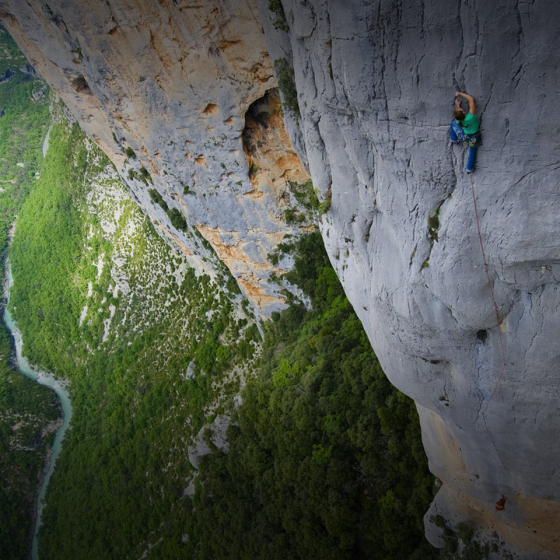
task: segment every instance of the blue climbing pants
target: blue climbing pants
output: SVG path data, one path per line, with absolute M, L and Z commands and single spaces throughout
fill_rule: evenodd
M 466 173 L 471 173 L 474 171 L 478 147 L 481 143 L 480 138 L 480 134 L 474 135 L 467 135 L 459 124 L 453 119 L 450 126 L 450 136 L 451 142 L 456 143 L 460 142 L 463 143 L 468 143 L 469 147 L 469 153 L 466 168 Z

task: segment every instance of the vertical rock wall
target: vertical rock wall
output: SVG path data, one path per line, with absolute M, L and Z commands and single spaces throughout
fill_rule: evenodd
M 401 2 L 373 1 L 283 0 L 286 33 L 281 14 L 270 12 L 267 0 L 261 0 L 261 13 L 272 59 L 286 58 L 293 67 L 301 117 L 292 114 L 292 129 L 299 120 L 300 129 L 293 142 L 302 141 L 314 184 L 326 196 L 332 196 L 332 206 L 321 227 L 330 257 L 392 383 L 417 401 L 430 468 L 444 483 L 426 519 L 429 539 L 440 545 L 439 530 L 429 522 L 430 515 L 441 514 L 453 527 L 460 521 L 474 522 L 489 534 L 496 532 L 527 559 L 560 557 L 560 410 L 556 403 L 560 386 L 560 285 L 560 223 L 557 209 L 560 203 L 560 141 L 550 111 L 560 100 L 559 4 L 551 0 L 527 3 L 432 0 Z M 455 90 L 467 91 L 476 97 L 484 138 L 473 180 L 479 208 L 481 229 L 501 322 L 499 327 L 479 247 L 469 178 L 464 172 L 466 150 L 449 144 L 448 131 Z M 508 497 L 505 511 L 497 512 L 493 506 L 503 493 Z

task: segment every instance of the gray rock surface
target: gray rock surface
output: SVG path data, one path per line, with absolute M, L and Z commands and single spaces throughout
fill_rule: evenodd
M 229 453 L 229 448 L 226 436 L 226 432 L 230 422 L 229 416 L 222 415 L 218 415 L 215 419 L 211 426 L 205 425 L 195 437 L 193 442 L 188 448 L 189 461 L 197 470 L 201 457 L 210 453 L 214 450 L 218 449 L 225 453 Z
M 278 182 L 279 160 L 266 165 L 268 176 L 249 177 L 250 161 L 241 142 L 247 108 L 275 84 L 266 49 L 274 60 L 284 58 L 293 67 L 301 116 L 285 111 L 286 128 L 323 199 L 332 198 L 331 210 L 322 218 L 321 228 L 331 259 L 391 382 L 417 401 L 430 468 L 444 483 L 426 519 L 429 540 L 441 545 L 439 531 L 429 518 L 440 513 L 452 527 L 463 521 L 476 524 L 483 536 L 496 532 L 521 559 L 560 558 L 560 410 L 556 402 L 559 388 L 560 224 L 559 219 L 560 141 L 554 115 L 560 100 L 560 3 L 550 0 L 480 2 L 475 0 L 282 0 L 289 32 L 276 28 L 266 0 L 226 0 L 216 3 L 77 0 L 73 2 L 0 0 L 0 16 L 38 72 L 44 76 L 124 175 L 145 166 L 166 202 L 186 215 L 191 235 L 173 229 L 165 213 L 150 201 L 147 185 L 136 179 L 128 180 L 141 205 L 196 261 L 209 268 L 212 256 L 191 229 L 201 230 L 264 315 L 283 305 L 277 287 L 266 282 L 273 269 L 266 256 L 290 231 L 282 217 L 286 187 Z M 497 320 L 481 257 L 469 180 L 464 173 L 465 149 L 449 145 L 447 134 L 453 95 L 458 88 L 476 96 L 485 141 L 474 177 L 483 240 L 502 325 Z M 293 163 L 292 147 L 277 145 L 276 152 Z M 493 505 L 505 493 L 508 498 L 505 511 L 496 512 Z M 133 147 L 138 159 L 126 161 L 120 148 Z M 183 194 L 185 184 L 197 194 Z
M 292 59 L 301 115 L 299 122 L 313 183 L 323 193 L 332 192 L 332 206 L 321 227 L 330 257 L 392 383 L 417 401 L 430 468 L 444 483 L 426 519 L 429 539 L 440 546 L 439 530 L 430 523 L 430 515 L 441 513 L 452 526 L 461 521 L 476 523 L 489 534 L 496 532 L 525 558 L 560 558 L 560 411 L 557 402 L 560 379 L 560 220 L 560 140 L 549 111 L 560 102 L 560 5 L 553 1 L 483 3 L 445 0 L 397 2 L 352 0 L 283 0 L 289 33 L 274 28 L 266 0 L 259 0 L 271 56 Z M 463 172 L 466 152 L 461 146 L 449 146 L 448 133 L 454 91 L 467 91 L 476 97 L 485 141 L 473 177 L 484 245 L 501 321 L 498 325 L 481 255 L 468 176 Z M 505 511 L 497 512 L 493 505 L 504 493 L 508 499 Z M 439 210 L 438 223 L 430 236 L 428 219 Z M 500 328 L 505 348 L 505 365 L 500 347 Z

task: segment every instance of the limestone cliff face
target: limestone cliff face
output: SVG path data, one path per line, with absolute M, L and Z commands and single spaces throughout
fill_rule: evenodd
M 148 0 L 128 2 L 49 1 L 48 5 L 39 1 L 1 0 L 0 11 L 3 22 L 36 69 L 64 101 L 85 130 L 109 156 L 142 205 L 159 224 L 161 230 L 175 239 L 198 266 L 213 274 L 212 255 L 196 235 L 199 231 L 229 267 L 253 304 L 265 315 L 284 305 L 277 285 L 267 281 L 274 268 L 267 258 L 286 233 L 297 233 L 298 227 L 287 228 L 282 213 L 290 201 L 287 179 L 304 180 L 308 178 L 284 131 L 282 119 L 271 116 L 275 126 L 282 127 L 275 137 L 274 157 L 282 172 L 259 180 L 259 197 L 255 197 L 255 177 L 249 177 L 250 165 L 245 156 L 242 138 L 248 107 L 276 85 L 255 2 L 242 0 L 213 3 L 178 1 L 154 2 Z M 177 229 L 169 219 L 174 208 L 185 215 L 188 226 Z M 149 188 L 156 188 L 169 208 L 167 213 L 150 199 Z
M 426 519 L 430 539 L 437 544 L 439 531 L 428 522 L 431 515 L 440 513 L 448 522 L 474 521 L 488 532 L 495 531 L 526 558 L 560 558 L 560 410 L 556 404 L 560 380 L 559 310 L 560 302 L 560 224 L 557 207 L 560 202 L 560 140 L 548 112 L 560 102 L 559 3 L 552 1 L 517 3 L 426 1 L 393 2 L 369 1 L 283 0 L 288 33 L 277 27 L 278 14 L 270 14 L 266 0 L 261 0 L 261 12 L 272 58 L 284 57 L 293 65 L 300 109 L 300 133 L 315 186 L 323 193 L 332 192 L 332 209 L 323 220 L 322 231 L 333 263 L 391 382 L 417 401 L 430 468 L 444 483 Z M 449 145 L 448 132 L 454 91 L 467 91 L 476 97 L 484 138 L 474 179 L 482 233 L 501 323 L 497 321 L 481 255 L 468 176 L 464 174 L 465 150 Z M 504 493 L 508 498 L 505 511 L 495 512 L 494 504 Z M 498 332 L 504 341 L 505 365 Z
M 232 271 L 247 294 L 265 315 L 283 304 L 276 286 L 266 282 L 274 268 L 266 257 L 285 235 L 301 228 L 285 224 L 284 211 L 291 202 L 287 181 L 304 182 L 307 176 L 291 145 L 306 165 L 322 198 L 333 201 L 320 226 L 332 261 L 391 382 L 417 402 L 431 469 L 444 483 L 426 519 L 429 538 L 438 545 L 440 532 L 428 519 L 440 513 L 451 526 L 463 521 L 476 523 L 483 536 L 495 532 L 525 559 L 560 557 L 560 445 L 560 410 L 556 403 L 559 386 L 560 222 L 557 218 L 560 146 L 553 115 L 560 99 L 559 4 L 551 0 L 511 3 L 442 0 L 398 2 L 375 0 L 282 0 L 283 11 L 271 12 L 267 0 L 197 3 L 185 0 L 91 2 L 0 0 L 1 18 L 29 58 L 127 178 L 141 204 L 195 257 L 205 251 L 190 228 L 196 226 Z M 501 323 L 497 320 L 481 256 L 468 177 L 463 173 L 465 150 L 447 143 L 452 101 L 457 88 L 476 96 L 485 141 L 473 179 L 480 213 L 481 230 Z M 180 209 L 190 225 L 186 232 L 174 228 L 162 208 L 151 202 L 143 166 L 170 208 Z M 284 113 L 291 146 L 280 123 L 274 94 L 264 94 L 276 85 L 270 60 L 275 61 L 285 101 L 299 104 Z M 508 499 L 505 511 L 496 512 L 493 505 L 504 493 Z M 290 92 L 290 68 L 294 68 L 294 91 Z

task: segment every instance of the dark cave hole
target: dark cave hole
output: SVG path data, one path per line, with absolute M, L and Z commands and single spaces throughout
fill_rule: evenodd
M 280 104 L 278 89 L 274 88 L 265 92 L 264 96 L 254 101 L 249 107 L 245 115 L 245 126 L 242 134 L 242 138 L 245 151 L 250 155 L 254 154 L 258 148 L 256 137 L 260 137 L 259 130 L 269 129 L 269 121 L 272 114 L 278 111 Z
M 477 339 L 483 343 L 483 344 L 487 342 L 488 337 L 488 333 L 487 330 L 482 329 L 477 332 Z
M 90 89 L 89 85 L 84 76 L 80 76 L 75 78 L 72 80 L 72 86 L 75 90 L 76 92 L 81 93 L 91 93 L 91 89 Z

